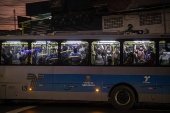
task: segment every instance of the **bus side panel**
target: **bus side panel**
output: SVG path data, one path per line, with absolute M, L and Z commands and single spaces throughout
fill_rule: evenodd
M 156 82 L 157 86 L 158 86 L 162 87 L 163 91 L 162 90 L 163 94 L 163 103 L 170 103 L 170 76 L 166 75 L 168 76 L 164 76 L 162 75 L 160 76 L 156 76 Z
M 53 77 L 53 99 L 56 100 L 79 100 L 96 101 L 101 101 L 101 77 L 97 75 L 92 75 L 72 74 L 55 74 Z M 97 89 L 100 91 L 98 92 L 94 91 Z
M 135 88 L 135 89 L 139 95 L 142 94 L 142 89 L 141 84 L 142 86 L 143 78 L 145 76 L 139 76 L 123 75 L 103 75 L 103 88 L 102 99 L 103 101 L 107 101 L 108 99 L 108 95 L 112 87 L 113 87 L 118 84 L 128 84 Z
M 141 102 L 162 102 L 162 88 L 158 86 L 156 86 L 155 81 L 155 76 L 136 75 L 114 75 L 116 76 L 105 75 L 105 77 L 103 77 L 103 89 L 102 100 L 106 101 L 109 92 L 111 88 L 115 85 L 120 84 L 128 84 L 135 88 L 136 91 L 138 95 L 138 101 Z
M 10 83 L 12 84 L 7 84 L 6 87 L 6 99 L 27 99 L 27 84 L 20 84 Z

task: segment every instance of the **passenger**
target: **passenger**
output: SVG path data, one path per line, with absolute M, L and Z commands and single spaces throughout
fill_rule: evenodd
M 73 52 L 70 53 L 69 62 L 69 64 L 74 65 L 80 65 L 82 61 L 82 56 L 80 52 L 78 52 L 77 48 L 74 48 Z
M 146 61 L 145 65 L 154 65 L 155 60 L 155 56 L 153 52 L 151 52 L 147 60 Z
M 137 63 L 144 63 L 145 62 L 145 58 L 146 58 L 145 54 L 147 50 L 145 45 L 143 44 L 144 45 L 140 45 L 138 49 L 136 49 L 136 45 L 135 44 L 134 49 L 136 53 Z
M 5 48 L 3 46 L 1 52 L 1 57 L 3 58 L 3 62 L 4 64 L 8 64 L 8 58 L 6 54 Z M 2 62 L 2 59 L 1 60 Z
M 170 57 L 168 54 L 168 52 L 163 52 L 163 56 L 162 54 L 159 59 L 160 63 L 160 65 L 169 65 L 169 61 Z
M 104 65 L 104 61 L 102 55 L 102 50 L 99 48 L 98 47 L 96 56 L 95 61 L 95 65 Z
M 73 52 L 70 53 L 70 56 L 81 56 L 81 55 L 80 51 L 79 53 L 76 47 L 75 49 L 74 47 Z
M 106 64 L 108 65 L 112 65 L 113 57 L 112 50 L 111 46 L 107 46 L 106 55 L 106 62 L 107 60 Z
M 133 53 L 134 52 L 130 52 L 128 55 L 127 59 L 124 64 L 125 65 L 132 65 L 133 63 L 134 58 L 132 57 L 134 56 Z
M 114 61 L 114 65 L 119 65 L 120 64 L 119 51 L 116 47 L 115 50 L 113 54 Z

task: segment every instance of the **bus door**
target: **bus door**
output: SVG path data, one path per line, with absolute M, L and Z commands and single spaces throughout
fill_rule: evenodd
M 99 76 L 95 75 L 76 74 L 75 74 L 61 74 L 57 75 L 54 75 L 53 84 L 54 84 L 53 86 L 54 90 L 53 95 L 53 99 L 58 100 L 82 100 L 97 101 L 101 101 L 101 80 Z
M 157 85 L 156 84 L 155 76 L 154 75 L 152 76 L 143 76 L 143 80 L 142 91 L 142 102 L 162 102 L 162 87 Z

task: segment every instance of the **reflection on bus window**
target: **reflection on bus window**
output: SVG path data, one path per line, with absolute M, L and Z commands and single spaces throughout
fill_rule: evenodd
M 91 61 L 92 65 L 119 65 L 120 63 L 120 43 L 117 41 L 94 41 L 93 43 L 92 41 L 92 46 L 91 48 L 92 52 Z
M 154 41 L 125 41 L 124 43 L 123 60 L 123 64 L 126 65 L 154 65 L 156 60 L 155 57 L 156 53 L 154 52 L 156 52 L 155 43 Z
M 159 65 L 166 66 L 170 66 L 170 51 L 166 51 L 165 46 L 165 41 L 160 41 L 159 44 Z
M 28 44 L 27 42 L 15 41 L 7 41 L 2 43 L 1 58 L 1 64 L 9 65 L 14 64 L 27 64 L 27 62 L 26 62 L 28 58 L 29 52 L 28 48 Z
M 32 42 L 31 45 L 31 61 L 32 61 L 31 63 L 35 65 L 58 65 L 58 43 L 54 41 L 34 41 L 36 42 Z
M 61 43 L 61 61 L 62 65 L 88 65 L 88 42 L 84 41 L 65 41 Z

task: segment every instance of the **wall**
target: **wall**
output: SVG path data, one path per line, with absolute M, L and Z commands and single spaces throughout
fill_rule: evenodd
M 118 31 L 124 31 L 128 29 L 128 24 L 132 24 L 133 26 L 133 30 L 145 30 L 147 28 L 149 31 L 149 33 L 156 34 L 161 34 L 165 33 L 164 26 L 164 20 L 162 10 L 158 10 L 156 11 L 140 12 L 136 12 L 132 14 L 122 15 L 117 15 L 103 16 L 102 19 L 102 25 L 103 31 L 113 31 L 111 32 Z M 157 13 L 160 12 L 161 14 L 162 21 L 161 24 L 147 25 L 140 26 L 140 16 L 138 15 L 142 14 L 153 13 Z M 123 27 L 118 28 L 114 28 L 106 29 L 104 27 L 104 19 L 112 18 L 117 17 L 115 18 L 122 16 L 123 18 Z M 166 28 L 167 33 L 170 33 L 170 9 L 165 11 L 166 13 L 166 26 L 167 30 Z

